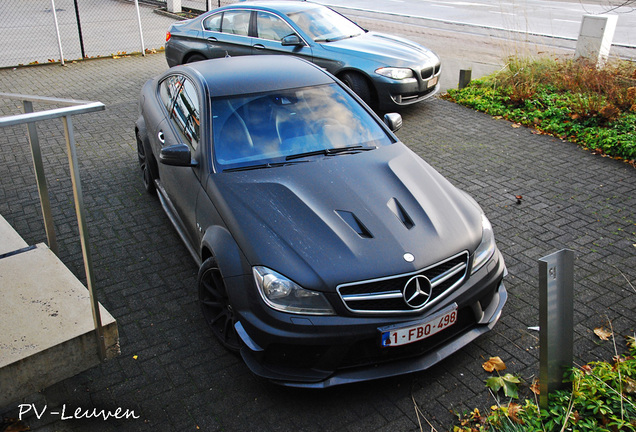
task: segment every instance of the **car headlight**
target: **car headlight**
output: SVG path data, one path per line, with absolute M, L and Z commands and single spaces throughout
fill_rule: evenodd
M 399 80 L 403 80 L 411 78 L 415 78 L 412 70 L 407 68 L 385 67 L 383 68 L 378 68 L 375 72 L 381 75 L 392 79 Z
M 482 238 L 481 242 L 475 251 L 473 260 L 472 273 L 473 273 L 480 269 L 493 255 L 496 248 L 493 230 L 492 226 L 486 216 L 482 214 Z
M 254 277 L 260 294 L 266 304 L 276 310 L 289 313 L 319 315 L 331 315 L 335 314 L 333 309 L 322 293 L 317 292 L 304 289 L 294 282 L 282 275 L 268 268 L 260 266 L 255 266 L 253 270 Z

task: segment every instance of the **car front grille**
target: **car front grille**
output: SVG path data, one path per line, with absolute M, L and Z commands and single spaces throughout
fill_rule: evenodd
M 339 285 L 337 289 L 341 299 L 349 311 L 358 314 L 397 314 L 419 312 L 431 307 L 437 303 L 451 291 L 463 282 L 467 274 L 469 254 L 465 251 L 455 256 L 427 268 L 415 272 L 376 279 Z M 410 280 L 419 275 L 427 277 L 432 289 L 430 297 L 426 303 L 418 307 L 412 307 L 407 304 L 404 295 L 405 287 Z
M 438 64 L 433 67 L 429 67 L 425 68 L 420 71 L 420 75 L 423 80 L 427 80 L 439 74 L 439 73 L 441 69 L 441 64 Z

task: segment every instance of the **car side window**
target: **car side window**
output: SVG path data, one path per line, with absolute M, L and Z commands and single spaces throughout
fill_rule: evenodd
M 251 11 L 225 11 L 223 14 L 221 29 L 222 33 L 227 33 L 248 36 L 249 32 L 249 25 L 250 21 Z
M 223 15 L 223 13 L 218 13 L 213 15 L 212 15 L 204 20 L 203 22 L 203 26 L 206 30 L 220 32 L 221 30 L 221 26 Z
M 182 141 L 194 150 L 198 149 L 200 122 L 200 108 L 199 99 L 195 87 L 191 81 L 180 75 L 171 75 L 161 82 L 159 89 L 160 98 L 169 115 L 170 120 L 174 127 L 178 132 Z
M 172 114 L 171 119 L 176 129 L 180 133 L 182 140 L 194 150 L 198 149 L 200 122 L 200 111 L 199 100 L 195 86 L 188 79 L 184 79 L 183 83 L 176 97 Z
M 294 33 L 293 29 L 284 21 L 280 18 L 268 12 L 259 12 L 257 14 L 257 36 L 258 38 L 276 41 L 281 41 L 284 37 Z
M 183 77 L 175 75 L 171 75 L 162 82 L 159 88 L 160 98 L 164 107 L 165 107 L 168 113 L 172 113 L 172 106 L 174 102 L 175 96 L 179 91 L 182 83 Z

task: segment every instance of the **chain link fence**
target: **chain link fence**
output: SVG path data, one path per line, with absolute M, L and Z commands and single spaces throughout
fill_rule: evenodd
M 137 4 L 135 0 L 0 0 L 0 38 L 3 47 L 0 51 L 0 67 L 12 67 L 22 65 L 82 59 L 161 49 L 165 42 L 165 35 L 169 25 L 181 17 L 166 13 L 166 1 L 141 1 Z M 234 2 L 226 0 L 182 0 L 183 10 L 193 10 L 194 14 Z

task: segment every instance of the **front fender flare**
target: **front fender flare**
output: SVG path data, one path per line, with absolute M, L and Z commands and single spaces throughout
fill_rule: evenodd
M 223 278 L 226 278 L 243 275 L 246 271 L 247 262 L 243 254 L 229 231 L 218 224 L 207 229 L 202 239 L 202 250 L 201 257 L 204 262 L 208 257 L 205 252 L 207 250 L 215 257 L 222 274 Z

